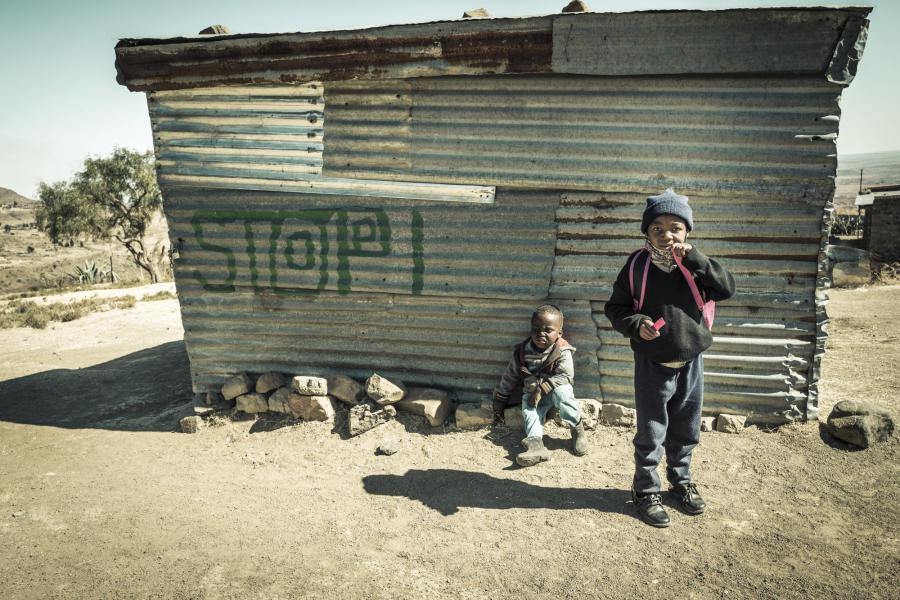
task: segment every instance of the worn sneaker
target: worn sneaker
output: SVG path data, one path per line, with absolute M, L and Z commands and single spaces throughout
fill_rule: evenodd
M 522 443 L 527 449 L 516 456 L 516 462 L 521 466 L 526 467 L 535 465 L 541 462 L 550 460 L 550 455 L 548 451 L 544 446 L 542 438 L 537 436 L 533 436 L 525 438 Z
M 670 518 L 662 505 L 661 498 L 659 493 L 651 493 L 639 495 L 632 488 L 632 499 L 637 509 L 638 515 L 643 522 L 654 527 L 663 528 L 670 526 Z
M 572 443 L 572 452 L 577 456 L 583 456 L 589 453 L 590 447 L 584 425 L 583 420 L 579 420 L 578 425 L 571 427 Z
M 692 515 L 698 515 L 704 512 L 706 507 L 706 503 L 698 491 L 696 484 L 692 482 L 682 486 L 675 486 L 670 490 L 670 494 L 677 499 L 680 508 L 686 513 Z

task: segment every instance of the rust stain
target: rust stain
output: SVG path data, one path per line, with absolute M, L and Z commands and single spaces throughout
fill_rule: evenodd
M 199 43 L 175 52 L 165 53 L 155 46 L 148 46 L 146 53 L 126 54 L 117 51 L 117 64 L 126 81 L 144 80 L 149 82 L 128 87 L 136 90 L 173 89 L 221 84 L 240 76 L 266 72 L 283 73 L 272 77 L 273 81 L 345 80 L 363 77 L 374 78 L 390 74 L 390 66 L 411 65 L 439 58 L 452 66 L 477 72 L 550 72 L 552 56 L 552 31 L 527 32 L 494 32 L 385 39 L 377 38 L 325 38 L 301 42 L 282 39 L 261 40 L 259 44 L 238 47 L 212 43 Z M 314 71 L 316 75 L 292 74 L 288 71 Z M 190 79 L 194 82 L 171 82 L 174 78 Z

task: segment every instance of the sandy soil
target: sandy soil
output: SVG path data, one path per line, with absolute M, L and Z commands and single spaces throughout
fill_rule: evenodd
M 771 433 L 752 428 L 739 435 L 706 433 L 695 455 L 695 473 L 710 506 L 707 514 L 691 518 L 672 509 L 673 527 L 657 531 L 638 522 L 627 499 L 631 470 L 630 430 L 605 427 L 591 433 L 593 453 L 582 459 L 568 453 L 569 433 L 550 428 L 553 461 L 526 470 L 513 467 L 518 434 L 431 430 L 409 417 L 347 440 L 324 424 L 265 420 L 229 421 L 192 436 L 173 432 L 179 416 L 190 412 L 189 372 L 176 300 L 140 303 L 133 309 L 98 314 L 43 330 L 0 330 L 0 580 L 4 598 L 636 598 L 896 598 L 900 575 L 900 533 L 894 503 L 900 492 L 898 438 L 861 452 L 827 440 L 817 423 L 793 425 Z M 822 415 L 840 398 L 867 398 L 897 413 L 895 368 L 900 362 L 900 324 L 895 320 L 900 286 L 831 292 L 832 335 L 824 370 Z M 401 451 L 389 457 L 374 454 L 385 438 L 397 438 Z

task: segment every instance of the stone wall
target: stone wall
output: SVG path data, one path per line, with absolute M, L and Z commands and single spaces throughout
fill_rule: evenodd
M 876 198 L 872 208 L 868 211 L 871 219 L 869 249 L 874 258 L 886 262 L 900 259 L 900 237 L 897 232 L 900 228 L 900 198 Z

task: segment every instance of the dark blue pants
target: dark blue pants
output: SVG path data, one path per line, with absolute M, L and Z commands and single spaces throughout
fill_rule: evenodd
M 660 480 L 657 470 L 664 447 L 667 461 L 667 479 L 671 485 L 685 485 L 691 481 L 690 466 L 692 451 L 699 442 L 700 424 L 703 396 L 703 359 L 702 354 L 679 369 L 670 368 L 651 361 L 639 353 L 635 353 L 635 399 L 637 432 L 634 438 L 635 454 L 635 474 L 633 483 L 635 491 L 641 494 L 660 492 Z

